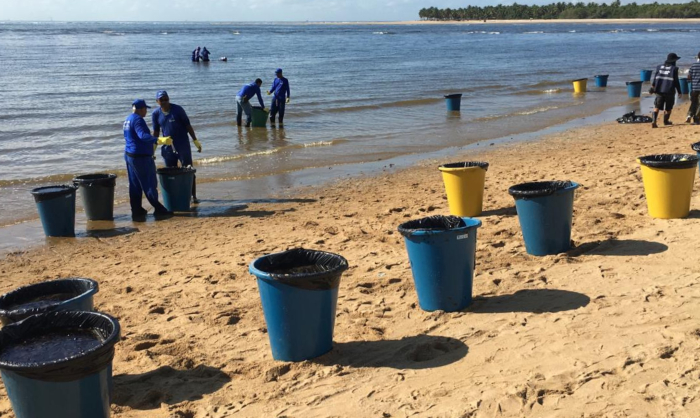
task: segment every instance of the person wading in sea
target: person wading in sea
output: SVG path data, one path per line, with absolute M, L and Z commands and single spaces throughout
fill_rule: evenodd
M 664 64 L 657 66 L 652 82 L 651 92 L 656 94 L 653 113 L 652 114 L 652 128 L 658 128 L 657 119 L 659 110 L 664 110 L 664 115 L 663 119 L 664 125 L 673 125 L 669 119 L 675 102 L 674 89 L 678 92 L 678 97 L 681 97 L 681 93 L 680 84 L 678 76 L 678 68 L 675 64 L 679 58 L 675 53 L 669 53 Z

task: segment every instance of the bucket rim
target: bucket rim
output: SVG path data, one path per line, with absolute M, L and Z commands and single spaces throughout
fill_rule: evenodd
M 68 185 L 63 184 L 59 185 L 51 185 L 34 188 L 30 191 L 32 195 L 37 196 L 45 196 L 54 194 L 57 195 L 67 194 L 74 193 L 76 189 L 74 185 Z M 58 189 L 53 191 L 49 191 L 46 189 Z
M 79 298 L 94 295 L 99 291 L 99 285 L 97 281 L 88 278 L 74 277 L 45 281 L 28 285 L 22 286 L 4 294 L 0 295 L 0 316 L 12 320 L 18 318 L 23 318 L 30 314 L 36 314 L 37 308 L 21 308 L 21 306 L 16 309 L 9 309 L 3 306 L 5 301 L 14 297 L 21 297 L 22 294 L 33 290 L 39 293 L 45 288 L 51 289 L 60 284 L 66 284 L 74 282 L 80 282 L 86 284 L 87 290 L 71 298 L 48 305 L 42 309 L 45 312 L 51 312 L 58 306 L 72 302 Z
M 345 258 L 338 254 L 325 251 L 301 248 L 294 248 L 283 251 L 264 255 L 253 260 L 249 265 L 249 272 L 259 279 L 284 282 L 288 280 L 301 279 L 312 280 L 335 275 L 339 275 L 349 268 L 349 264 Z M 310 273 L 293 273 L 289 274 L 268 272 L 261 269 L 260 264 L 265 260 L 271 257 L 278 257 L 287 254 L 300 251 L 313 253 L 320 256 L 338 257 L 340 261 L 337 266 L 325 271 Z
M 465 162 L 448 163 L 440 165 L 438 168 L 441 172 L 447 172 L 462 171 L 473 170 L 479 168 L 483 169 L 484 171 L 488 171 L 489 164 L 488 162 L 480 161 L 463 161 Z
M 571 191 L 580 187 L 580 184 L 569 180 L 552 180 L 548 181 L 537 181 L 520 183 L 512 186 L 508 189 L 508 193 L 516 199 L 542 197 Z M 527 185 L 543 185 L 543 190 L 533 190 L 529 192 L 524 191 L 520 191 L 517 189 Z M 555 184 L 555 188 L 545 188 L 544 186 L 553 184 L 554 183 L 559 183 L 559 185 Z
M 643 84 L 643 81 L 628 81 L 627 80 L 626 85 L 635 85 L 639 84 L 639 85 Z
M 586 80 L 587 82 L 588 78 L 579 78 L 581 79 L 576 79 L 572 81 L 575 82 L 580 82 Z
M 86 174 L 76 176 L 73 178 L 73 182 L 83 183 L 93 181 L 109 180 L 113 180 L 119 177 L 115 174 L 111 173 L 92 173 Z
M 605 77 L 605 78 L 609 77 L 609 74 L 601 74 L 597 75 L 594 75 L 595 78 L 601 78 Z
M 111 326 L 109 333 L 105 338 L 100 340 L 100 345 L 73 355 L 60 359 L 44 361 L 37 361 L 22 363 L 18 363 L 0 360 L 0 370 L 4 370 L 22 373 L 23 372 L 31 372 L 37 369 L 60 366 L 94 354 L 99 351 L 112 350 L 114 345 L 120 340 L 120 326 L 116 318 L 102 312 L 86 311 L 55 311 L 34 315 L 15 323 L 4 326 L 0 331 L 0 340 L 10 333 L 16 333 L 23 329 L 31 329 L 37 327 L 36 323 L 44 322 L 48 319 L 52 319 L 52 324 L 65 317 L 82 317 L 83 321 L 77 322 L 70 327 L 58 328 L 55 331 L 62 329 L 81 330 L 87 330 L 96 328 L 87 326 L 91 322 L 95 320 L 100 320 L 108 322 Z M 0 341 L 0 352 L 3 350 L 2 341 Z
M 461 93 L 455 93 L 453 94 L 449 94 L 442 96 L 447 99 L 456 98 L 460 98 L 464 95 Z
M 192 167 L 161 167 L 156 170 L 158 175 L 179 175 L 192 174 L 196 173 L 196 169 Z
M 640 165 L 651 168 L 666 169 L 684 169 L 695 168 L 700 158 L 697 154 L 654 154 L 638 157 L 636 160 Z M 656 157 L 668 157 L 671 161 L 660 161 L 653 158 Z M 679 158 L 683 160 L 672 161 Z
M 432 217 L 425 217 L 423 218 L 413 219 L 400 224 L 397 229 L 404 237 L 411 236 L 421 236 L 460 232 L 462 232 L 468 229 L 478 228 L 482 225 L 482 221 L 476 218 L 468 217 L 458 217 L 463 221 L 465 225 L 456 227 L 451 229 L 433 229 L 407 228 L 404 226 L 408 223 L 430 218 Z

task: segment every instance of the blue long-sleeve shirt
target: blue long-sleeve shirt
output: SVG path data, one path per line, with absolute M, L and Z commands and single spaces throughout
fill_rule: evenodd
M 186 146 L 189 147 L 188 132 L 188 128 L 191 126 L 190 121 L 184 109 L 177 104 L 171 103 L 169 113 L 166 115 L 161 108 L 155 109 L 152 113 L 152 124 L 154 131 L 162 134 L 162 136 L 171 136 L 176 149 L 181 149 Z
M 154 151 L 153 146 L 156 142 L 157 138 L 151 135 L 150 131 L 144 119 L 136 113 L 131 113 L 126 119 L 123 125 L 123 129 L 125 141 L 125 152 L 134 154 L 147 155 L 153 155 Z
M 273 82 L 272 86 L 269 91 L 274 94 L 275 97 L 282 100 L 286 97 L 290 97 L 290 91 L 288 79 L 284 77 L 279 78 L 275 78 Z
M 254 95 L 258 98 L 260 105 L 264 108 L 265 106 L 261 95 L 261 91 L 259 86 L 254 82 L 244 86 L 236 95 L 247 100 L 251 100 Z

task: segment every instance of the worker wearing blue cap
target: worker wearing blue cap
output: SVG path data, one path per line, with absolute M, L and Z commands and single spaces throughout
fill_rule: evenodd
M 123 129 L 125 141 L 125 158 L 129 183 L 129 193 L 132 218 L 136 221 L 145 220 L 147 210 L 142 207 L 142 195 L 145 194 L 147 199 L 154 209 L 156 218 L 161 218 L 173 215 L 158 200 L 156 168 L 153 158 L 155 144 L 172 144 L 170 137 L 157 138 L 157 134 L 153 137 L 144 119 L 149 107 L 143 99 L 137 99 L 132 104 L 132 112 L 126 119 L 123 125 Z
M 190 123 L 190 121 L 184 109 L 180 106 L 174 103 L 170 103 L 168 94 L 165 90 L 161 90 L 156 93 L 156 98 L 159 108 L 153 111 L 152 116 L 152 121 L 154 129 L 154 135 L 158 136 L 162 127 L 163 135 L 172 137 L 172 145 L 165 146 L 161 147 L 161 154 L 167 167 L 178 167 L 178 160 L 182 167 L 192 166 L 193 162 L 191 150 L 188 138 L 189 133 L 197 150 L 201 153 L 202 147 Z M 199 203 L 196 194 L 196 177 L 192 187 L 192 197 L 194 203 Z
M 270 118 L 271 124 L 275 124 L 275 116 L 279 111 L 279 124 L 282 126 L 285 112 L 285 104 L 290 102 L 290 89 L 288 79 L 283 76 L 283 72 L 281 68 L 279 68 L 275 71 L 276 77 L 271 88 L 267 93 L 269 95 L 274 93 L 270 111 Z
M 236 96 L 237 110 L 236 120 L 238 126 L 241 126 L 243 112 L 246 116 L 246 127 L 250 127 L 252 120 L 252 107 L 249 101 L 256 95 L 262 109 L 265 109 L 264 101 L 261 96 L 260 86 L 262 85 L 262 80 L 258 77 L 254 82 L 243 86 Z

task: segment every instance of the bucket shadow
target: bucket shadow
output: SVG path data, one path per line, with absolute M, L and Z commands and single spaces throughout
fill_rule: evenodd
M 554 313 L 578 309 L 586 306 L 590 303 L 590 298 L 583 294 L 564 290 L 546 289 L 529 289 L 527 290 L 521 290 L 509 295 L 502 295 L 491 297 L 475 297 L 472 305 L 465 310 L 466 312 L 479 313 L 505 313 L 520 312 L 543 313 Z
M 127 235 L 139 232 L 139 228 L 129 227 L 117 227 L 110 229 L 89 229 L 82 233 L 77 234 L 77 236 L 81 237 L 83 236 L 93 238 L 110 238 L 120 236 Z
M 517 212 L 515 206 L 512 206 L 503 208 L 484 211 L 482 211 L 481 217 L 488 216 L 516 216 Z
M 141 410 L 159 409 L 162 402 L 171 405 L 201 399 L 203 395 L 216 392 L 232 379 L 229 376 L 218 369 L 203 364 L 192 369 L 186 370 L 178 370 L 165 366 L 143 374 L 131 375 L 118 375 L 113 378 L 114 382 L 113 403 Z
M 605 241 L 597 241 L 583 244 L 567 252 L 568 255 L 574 257 L 582 255 L 630 256 L 644 256 L 661 253 L 667 251 L 669 247 L 664 244 L 652 241 L 640 240 L 607 240 Z
M 700 219 L 700 210 L 694 209 L 691 209 L 687 218 L 694 219 Z
M 425 369 L 445 366 L 458 361 L 466 356 L 468 352 L 468 348 L 462 341 L 448 337 L 425 335 L 419 335 L 403 338 L 399 340 L 362 341 L 340 343 L 335 343 L 332 351 L 311 361 L 324 365 L 336 365 L 371 368 L 386 367 L 398 369 Z

